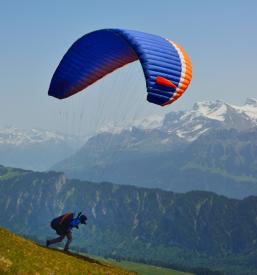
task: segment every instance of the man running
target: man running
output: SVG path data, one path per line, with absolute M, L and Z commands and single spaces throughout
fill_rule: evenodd
M 67 241 L 64 248 L 64 251 L 69 251 L 69 248 L 72 241 L 72 230 L 75 226 L 78 229 L 79 224 L 86 224 L 87 218 L 87 217 L 80 212 L 77 216 L 78 217 L 74 218 L 75 214 L 76 213 L 69 212 L 52 220 L 51 222 L 51 226 L 56 232 L 56 233 L 60 236 L 54 239 L 46 241 L 46 245 L 47 247 L 50 245 L 60 242 L 62 242 L 65 237 L 67 237 Z

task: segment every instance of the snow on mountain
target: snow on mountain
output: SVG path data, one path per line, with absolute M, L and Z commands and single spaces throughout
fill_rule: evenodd
M 187 115 L 192 116 L 192 115 L 196 117 L 202 116 L 211 119 L 221 121 L 228 121 L 229 116 L 232 115 L 241 115 L 250 122 L 255 124 L 256 122 L 257 124 L 257 99 L 252 98 L 248 98 L 243 106 L 239 106 L 231 105 L 219 100 L 215 101 L 208 101 L 196 103 L 193 107 L 192 111 L 187 113 Z
M 111 123 L 107 125 L 100 130 L 100 133 L 105 132 L 116 134 L 120 134 L 124 130 L 131 131 L 135 128 L 146 130 L 152 130 L 157 129 L 169 135 L 168 136 L 164 135 L 163 139 L 163 143 L 168 143 L 176 138 L 178 138 L 186 142 L 191 142 L 195 140 L 203 134 L 212 129 L 215 129 L 220 127 L 225 128 L 233 128 L 239 130 L 246 130 L 257 126 L 257 99 L 252 98 L 248 98 L 243 106 L 237 106 L 226 103 L 220 100 L 198 102 L 193 105 L 192 109 L 185 111 L 171 112 L 165 115 L 155 115 L 133 121 L 122 121 L 119 123 Z
M 195 103 L 192 109 L 188 111 L 173 112 L 166 115 L 161 129 L 168 131 L 171 135 L 179 137 L 189 142 L 196 140 L 201 135 L 211 129 L 214 129 L 219 127 L 226 128 L 234 128 L 238 130 L 245 130 L 257 126 L 257 99 L 252 98 L 248 98 L 243 106 L 237 106 L 231 105 L 219 100 L 215 101 L 207 101 Z
M 46 130 L 36 129 L 25 130 L 12 127 L 6 127 L 4 128 L 0 128 L 0 164 L 27 169 L 39 170 L 41 171 L 47 169 L 57 162 L 73 154 L 82 144 L 82 140 L 75 136 L 70 136 Z
M 247 98 L 245 105 L 241 106 L 233 106 L 234 108 L 238 110 L 238 112 L 245 115 L 249 117 L 249 121 L 250 119 L 252 122 L 257 124 L 257 99 L 253 98 Z
M 20 146 L 27 145 L 43 143 L 50 142 L 66 142 L 68 143 L 77 142 L 77 139 L 75 137 L 67 136 L 57 133 L 46 130 L 36 129 L 24 130 L 26 129 L 20 129 L 13 127 L 8 127 L 4 128 L 0 128 L 0 144 L 4 145 L 5 144 Z
M 122 121 L 118 123 L 119 122 L 112 122 L 108 124 L 101 128 L 99 132 L 108 132 L 118 134 L 122 132 L 124 130 L 128 130 L 132 131 L 134 127 L 141 129 L 153 129 L 161 127 L 163 123 L 164 118 L 164 114 L 162 115 L 155 115 L 149 116 L 145 118 L 135 119 L 137 120 Z
M 165 116 L 163 115 L 152 115 L 154 116 L 150 116 L 143 119 L 138 119 L 140 120 L 135 121 L 134 126 L 138 128 L 145 129 L 152 129 L 157 128 L 162 126 L 163 122 Z
M 202 116 L 212 119 L 220 121 L 224 121 L 225 119 L 225 117 L 224 117 L 228 109 L 226 104 L 221 101 L 217 100 L 216 102 L 208 101 L 196 103 L 194 104 L 192 112 L 190 112 L 186 115 L 197 117 L 198 116 Z

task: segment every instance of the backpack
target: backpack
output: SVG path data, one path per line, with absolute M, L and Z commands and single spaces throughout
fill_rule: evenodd
M 73 220 L 74 214 L 75 213 L 69 212 L 65 214 L 55 218 L 51 221 L 51 226 L 55 231 L 56 229 L 57 234 L 61 235 L 66 233 L 68 231 L 70 224 L 70 222 Z

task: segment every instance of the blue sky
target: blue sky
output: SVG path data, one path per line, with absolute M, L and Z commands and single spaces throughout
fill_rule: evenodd
M 257 27 L 257 1 L 170 1 L 145 1 L 141 0 L 119 1 L 85 1 L 10 1 L 0 3 L 0 32 L 1 36 L 0 53 L 0 127 L 6 125 L 12 125 L 23 128 L 38 127 L 85 134 L 89 131 L 113 120 L 122 120 L 146 116 L 159 113 L 190 108 L 195 101 L 220 99 L 233 104 L 243 104 L 246 97 L 257 97 Z M 193 80 L 187 92 L 179 101 L 167 108 L 160 108 L 144 101 L 146 97 L 142 74 L 139 65 L 135 64 L 96 84 L 87 91 L 62 102 L 47 96 L 48 87 L 53 73 L 64 53 L 74 41 L 92 30 L 114 27 L 134 29 L 157 34 L 174 40 L 185 48 L 193 63 Z

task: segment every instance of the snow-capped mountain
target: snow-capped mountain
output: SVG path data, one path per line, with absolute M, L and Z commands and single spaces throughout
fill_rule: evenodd
M 68 136 L 53 132 L 47 130 L 35 129 L 25 130 L 27 129 L 20 129 L 13 127 L 7 127 L 5 128 L 0 128 L 0 144 L 7 144 L 19 146 L 23 146 L 31 144 L 35 144 L 47 142 L 56 142 L 54 143 L 62 142 L 66 141 L 65 142 L 73 144 L 73 143 L 76 144 L 77 140 L 77 138 L 70 136 Z
M 113 124 L 109 124 L 96 135 L 90 138 L 83 148 L 86 148 L 87 154 L 95 153 L 95 151 L 99 151 L 103 152 L 111 150 L 135 150 L 147 152 L 154 151 L 163 151 L 172 150 L 176 148 L 192 142 L 198 139 L 201 135 L 206 134 L 211 130 L 220 129 L 235 129 L 240 131 L 250 129 L 257 126 L 257 99 L 248 98 L 243 106 L 237 106 L 229 104 L 219 100 L 199 102 L 194 104 L 191 110 L 174 112 L 171 112 L 163 116 L 158 115 L 135 121 L 134 124 L 124 123 L 123 125 Z
M 131 184 L 149 187 L 156 187 L 179 192 L 194 190 L 207 190 L 234 197 L 239 197 L 253 194 L 257 195 L 257 170 L 255 165 L 257 153 L 257 99 L 248 99 L 243 106 L 235 106 L 218 100 L 195 103 L 191 110 L 168 113 L 158 126 L 150 129 L 141 125 L 122 130 L 100 133 L 90 138 L 83 147 L 72 156 L 56 164 L 52 169 L 62 171 L 71 178 L 77 178 L 95 181 L 109 181 L 121 184 Z
M 168 143 L 169 138 L 172 139 L 175 137 L 187 142 L 192 142 L 209 130 L 219 128 L 221 127 L 227 129 L 233 128 L 239 130 L 246 130 L 251 128 L 257 126 L 257 99 L 252 98 L 248 98 L 243 106 L 237 106 L 226 103 L 220 100 L 212 101 L 206 101 L 195 103 L 191 109 L 186 111 L 171 112 L 165 115 L 155 115 L 133 121 L 122 122 L 118 123 L 111 123 L 100 129 L 100 133 L 105 132 L 115 134 L 119 134 L 123 131 L 131 131 L 135 128 L 143 130 L 158 130 L 169 135 L 162 141 Z
M 28 169 L 43 170 L 48 169 L 51 165 L 57 161 L 59 161 L 75 152 L 76 149 L 78 149 L 82 142 L 78 137 L 70 136 L 46 130 L 36 129 L 24 130 L 26 129 L 20 129 L 13 127 L 6 127 L 4 128 L 0 128 L 0 164 Z
M 158 128 L 162 126 L 165 115 L 161 115 L 154 115 L 134 120 L 122 121 L 118 123 L 119 122 L 112 122 L 108 124 L 107 124 L 100 129 L 99 133 L 107 132 L 116 134 L 120 133 L 124 130 L 132 131 L 133 128 L 146 129 L 153 129 Z
M 227 129 L 232 128 L 239 130 L 246 130 L 251 128 L 257 126 L 257 99 L 252 98 L 248 98 L 243 106 L 239 106 L 231 105 L 219 100 L 215 101 L 208 101 L 195 103 L 192 109 L 188 111 L 172 112 L 166 115 L 162 125 L 162 129 L 167 131 L 171 134 L 175 135 L 189 142 L 196 140 L 201 135 L 209 130 L 222 127 Z

